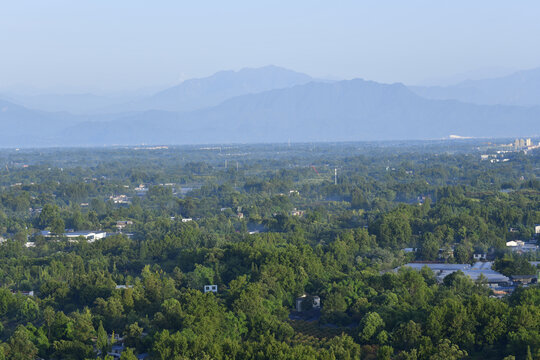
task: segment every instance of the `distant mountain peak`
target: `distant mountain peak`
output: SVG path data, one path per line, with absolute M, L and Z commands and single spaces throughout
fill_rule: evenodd
M 207 77 L 186 80 L 179 84 L 159 92 L 147 98 L 124 106 L 123 111 L 139 111 L 152 109 L 170 111 L 190 111 L 216 105 L 230 98 L 243 95 L 262 92 L 270 90 L 286 88 L 310 82 L 314 79 L 308 75 L 273 65 L 256 68 L 243 68 L 237 71 L 230 70 L 220 71 Z

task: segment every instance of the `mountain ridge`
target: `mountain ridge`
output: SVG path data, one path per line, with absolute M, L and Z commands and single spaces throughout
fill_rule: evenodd
M 464 102 L 486 105 L 495 105 L 536 106 L 540 105 L 540 68 L 518 71 L 506 76 L 476 80 L 466 80 L 454 85 L 448 86 L 409 86 L 411 90 L 422 97 L 441 100 L 446 99 L 452 99 Z
M 281 88 L 285 88 L 300 84 L 304 84 L 315 80 L 311 76 L 295 71 L 272 65 L 258 68 L 244 68 L 237 71 L 230 70 L 220 71 L 206 77 L 185 80 L 181 83 L 158 92 L 153 95 L 137 101 L 115 107 L 103 109 L 109 111 L 137 111 L 156 110 L 175 111 L 179 112 L 195 110 L 216 105 L 232 97 L 271 90 Z
M 280 142 L 292 137 L 296 141 L 319 141 L 384 140 L 441 138 L 457 132 L 465 136 L 481 136 L 522 135 L 537 131 L 536 120 L 540 113 L 540 108 L 526 108 L 507 106 L 488 106 L 468 104 L 452 100 L 432 100 L 421 98 L 402 84 L 383 84 L 357 79 L 339 82 L 327 83 L 313 82 L 288 88 L 240 96 L 227 100 L 217 106 L 185 113 L 157 111 L 139 113 L 108 123 L 85 123 L 66 130 L 66 136 L 74 136 L 78 133 L 93 134 L 102 139 L 107 134 L 122 134 L 108 140 L 123 142 L 131 140 L 137 143 L 198 143 L 249 142 Z

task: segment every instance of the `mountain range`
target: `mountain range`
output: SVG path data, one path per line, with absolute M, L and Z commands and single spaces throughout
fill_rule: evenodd
M 77 111 L 45 111 L 19 105 L 11 101 L 0 100 L 0 144 L 5 147 L 73 146 L 153 144 L 177 144 L 249 142 L 322 141 L 337 141 L 444 138 L 452 134 L 476 137 L 498 137 L 534 135 L 540 133 L 540 70 L 531 70 L 496 79 L 469 81 L 450 87 L 408 87 L 402 84 L 385 84 L 357 79 L 341 81 L 322 81 L 300 73 L 273 66 L 263 68 L 220 72 L 206 78 L 189 80 L 145 98 L 124 103 L 106 104 L 101 99 L 84 111 L 81 106 Z M 529 92 L 537 92 L 536 100 Z M 87 105 L 92 103 L 75 97 Z M 57 109 L 66 110 L 66 106 Z
M 491 78 L 479 80 L 467 80 L 451 86 L 435 86 L 429 87 L 411 86 L 410 89 L 420 96 L 431 99 L 449 99 L 458 100 L 464 102 L 488 105 L 505 105 L 528 106 L 536 106 L 540 105 L 540 68 L 528 70 L 520 71 L 503 77 Z

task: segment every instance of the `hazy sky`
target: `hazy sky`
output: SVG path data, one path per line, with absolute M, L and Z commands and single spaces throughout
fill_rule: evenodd
M 509 1 L 485 0 L 420 1 L 416 0 L 375 1 L 259 0 L 255 1 L 103 0 L 0 0 L 0 89 L 32 87 L 49 91 L 117 91 L 174 84 L 185 78 L 206 76 L 223 69 L 236 69 L 274 64 L 321 77 L 346 78 L 360 77 L 385 82 L 419 83 L 431 79 L 440 79 L 469 71 L 490 72 L 540 67 L 540 0 Z

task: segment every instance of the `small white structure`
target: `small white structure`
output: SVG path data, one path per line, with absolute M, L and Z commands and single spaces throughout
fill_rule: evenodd
M 524 242 L 520 240 L 515 240 L 517 241 L 510 241 L 506 242 L 506 246 L 508 247 L 512 247 L 523 246 L 525 244 Z
M 535 234 L 539 235 L 540 233 L 540 225 L 536 224 L 538 225 L 535 225 Z
M 117 285 L 116 284 L 115 289 L 119 290 L 123 290 L 133 288 L 133 285 Z
M 213 292 L 213 293 L 217 293 L 218 289 L 217 285 L 205 285 L 204 288 L 204 293 Z
M 21 294 L 25 296 L 29 296 L 33 297 L 34 295 L 34 291 L 32 290 L 28 291 L 19 291 L 20 293 Z M 16 294 L 17 292 L 18 291 L 10 290 L 12 294 Z
M 29 241 L 25 243 L 25 245 L 27 248 L 34 247 L 36 246 L 35 242 L 31 242 Z
M 189 222 L 193 220 L 192 218 L 183 218 L 180 220 L 184 223 L 185 223 Z

